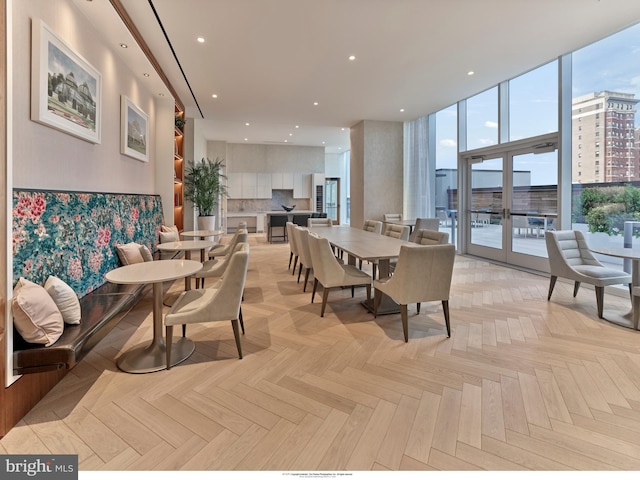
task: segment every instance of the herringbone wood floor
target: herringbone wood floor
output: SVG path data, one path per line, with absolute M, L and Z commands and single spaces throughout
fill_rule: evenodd
M 243 309 L 247 333 L 242 339 L 245 358 L 238 360 L 230 324 L 190 326 L 188 334 L 196 343 L 196 351 L 188 361 L 168 371 L 144 375 L 125 374 L 116 369 L 115 360 L 121 351 L 151 338 L 150 295 L 0 442 L 1 453 L 79 453 L 80 470 L 224 470 L 634 470 L 640 468 L 640 333 L 596 319 L 594 291 L 584 287 L 574 300 L 571 285 L 559 282 L 551 302 L 546 302 L 547 278 L 464 257 L 457 257 L 451 298 L 452 338 L 446 339 L 440 304 L 424 304 L 420 316 L 410 307 L 410 341 L 403 342 L 399 314 L 374 318 L 359 304 L 365 289 L 358 289 L 353 300 L 349 290 L 332 291 L 324 319 L 319 317 L 320 303 L 310 304 L 310 296 L 287 270 L 288 245 L 267 245 L 260 237 L 252 237 L 251 259 Z M 629 299 L 606 295 L 605 308 L 629 308 Z M 179 291 L 184 282 L 178 281 L 171 288 Z

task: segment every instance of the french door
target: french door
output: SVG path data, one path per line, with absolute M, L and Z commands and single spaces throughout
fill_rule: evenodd
M 340 224 L 340 178 L 326 178 L 325 183 L 325 210 L 328 217 L 332 219 L 334 224 Z
M 553 142 L 544 142 L 501 150 L 494 148 L 483 153 L 475 152 L 464 159 L 465 164 L 466 184 L 464 227 L 466 251 L 471 254 L 506 263 L 539 270 L 547 270 L 547 256 L 544 232 L 556 227 L 558 214 L 557 187 L 557 151 Z

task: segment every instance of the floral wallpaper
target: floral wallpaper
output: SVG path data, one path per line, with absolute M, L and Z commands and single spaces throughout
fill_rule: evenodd
M 120 265 L 114 246 L 133 241 L 147 246 L 151 252 L 155 252 L 163 219 L 162 203 L 159 195 L 150 195 L 14 190 L 13 195 L 13 276 L 14 284 L 21 276 L 41 285 L 51 275 L 55 275 L 70 285 L 80 298 L 105 283 L 104 274 Z

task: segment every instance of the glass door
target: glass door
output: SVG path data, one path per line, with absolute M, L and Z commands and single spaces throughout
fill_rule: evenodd
M 556 228 L 558 219 L 557 182 L 558 163 L 556 146 L 551 142 L 544 142 L 511 150 L 493 151 L 491 155 L 474 155 L 467 159 L 467 188 L 465 211 L 466 248 L 468 253 L 497 261 L 539 270 L 547 269 L 539 263 L 541 258 L 547 258 L 544 231 Z
M 325 183 L 325 212 L 327 213 L 327 217 L 332 219 L 334 224 L 340 224 L 340 178 L 326 178 Z

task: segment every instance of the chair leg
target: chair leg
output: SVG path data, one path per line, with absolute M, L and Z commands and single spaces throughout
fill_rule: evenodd
M 312 295 L 311 299 L 311 303 L 313 303 L 315 295 L 317 290 L 318 280 L 316 279 L 314 279 L 314 283 Z
M 330 289 L 323 286 L 323 296 L 321 310 L 321 315 L 319 316 L 323 317 L 327 302 L 329 291 Z
M 574 291 L 573 296 L 576 297 L 580 287 L 581 283 L 576 281 L 574 285 Z
M 598 317 L 602 319 L 603 317 L 603 309 L 604 291 L 604 287 L 600 287 L 596 286 L 595 288 L 596 294 L 597 307 L 598 313 Z
M 381 298 L 381 292 L 377 289 L 374 290 L 374 295 L 373 308 L 374 318 L 377 318 L 377 313 Z
M 186 337 L 186 324 L 183 324 L 182 327 L 182 336 L 185 337 Z
M 638 329 L 640 317 L 640 296 L 634 296 L 632 299 L 632 313 L 633 329 L 636 330 Z
M 630 297 L 630 298 L 633 303 L 633 285 L 634 284 L 630 283 L 628 285 Z
M 241 359 L 243 358 L 239 332 L 238 325 L 238 320 L 233 320 L 231 321 L 235 339 L 239 357 Z
M 369 305 L 371 300 L 371 284 L 367 284 L 365 285 L 367 297 L 367 305 Z
M 450 324 L 449 309 L 448 300 L 442 300 L 442 304 L 445 320 L 447 331 L 447 337 L 451 338 L 450 337 Z
M 299 283 L 302 270 L 303 266 L 302 262 L 300 262 L 299 265 L 297 281 L 297 283 Z
M 292 251 L 291 250 L 290 255 L 288 269 L 292 268 L 291 267 L 291 265 L 293 258 L 294 255 Z
M 355 286 L 351 286 L 351 298 L 354 298 Z
M 376 273 L 377 267 L 376 263 L 373 263 L 372 266 L 372 279 L 375 280 L 376 278 Z
M 419 301 L 417 304 L 417 312 L 419 315 L 421 307 L 421 303 Z
M 239 321 L 243 336 L 245 334 L 245 330 L 244 325 L 242 311 L 240 306 L 239 313 Z
M 166 338 L 166 367 L 168 371 L 171 367 L 171 351 L 173 331 L 173 326 L 166 326 L 166 330 L 165 334 Z
M 304 283 L 303 292 L 306 292 L 306 287 L 308 280 L 311 268 L 307 267 L 306 269 L 305 267 L 305 274 Z
M 360 258 L 359 263 L 359 267 L 358 267 L 361 271 L 363 262 Z
M 298 256 L 296 255 L 294 259 L 293 267 L 292 271 L 292 275 L 295 275 L 295 273 L 298 261 Z
M 548 302 L 550 299 L 555 286 L 557 278 L 557 276 L 551 276 L 550 278 L 550 282 L 548 294 Z
M 404 305 L 400 305 L 402 324 L 405 342 L 408 342 L 408 311 L 407 306 L 405 303 Z

